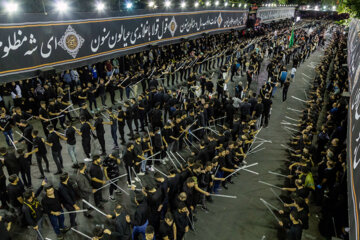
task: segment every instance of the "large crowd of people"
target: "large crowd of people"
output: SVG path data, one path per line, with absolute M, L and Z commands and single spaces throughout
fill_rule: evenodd
M 303 229 L 309 229 L 310 208 L 316 205 L 321 206 L 319 229 L 322 235 L 328 238 L 334 236 L 344 239 L 348 239 L 347 204 L 346 153 L 346 149 L 348 98 L 341 94 L 348 91 L 347 68 L 342 65 L 346 63 L 347 55 L 343 53 L 346 46 L 346 36 L 341 28 L 333 28 L 332 37 L 328 44 L 321 62 L 316 68 L 316 76 L 311 86 L 305 109 L 299 113 L 299 119 L 293 124 L 299 129 L 288 128 L 292 134 L 287 149 L 289 158 L 285 172 L 289 178 L 283 190 L 290 193 L 284 196 L 284 210 L 279 210 L 280 225 L 289 229 L 290 239 L 301 239 Z
M 85 217 L 90 218 L 98 212 L 115 224 L 111 227 L 96 226 L 90 234 L 92 240 L 105 239 L 183 239 L 185 234 L 194 227 L 197 206 L 207 212 L 206 202 L 213 202 L 211 194 L 217 194 L 220 188 L 227 189 L 227 185 L 234 183 L 231 179 L 240 167 L 246 165 L 245 159 L 260 128 L 269 126 L 272 98 L 278 88 L 282 88 L 282 100 L 286 100 L 287 91 L 299 65 L 307 59 L 317 48 L 325 44 L 325 33 L 329 26 L 329 22 L 317 22 L 293 27 L 292 21 L 286 20 L 259 29 L 254 33 L 235 31 L 200 38 L 149 50 L 76 69 L 72 69 L 46 79 L 38 78 L 4 84 L 0 87 L 1 102 L 0 129 L 3 133 L 8 147 L 0 147 L 0 192 L 1 208 L 10 209 L 17 214 L 17 224 L 30 227 L 36 232 L 38 240 L 44 239 L 43 222 L 46 214 L 58 239 L 63 239 L 70 228 L 79 234 L 77 216 L 82 210 Z M 343 195 L 333 184 L 343 184 L 344 148 L 343 144 L 346 121 L 342 118 L 347 106 L 340 94 L 347 87 L 341 65 L 346 57 L 341 52 L 345 37 L 336 31 L 321 65 L 312 91 L 309 95 L 309 107 L 303 114 L 298 133 L 291 140 L 290 161 L 295 161 L 289 168 L 291 172 L 291 186 L 285 189 L 297 193 L 292 195 L 294 202 L 286 205 L 293 211 L 281 211 L 290 216 L 290 220 L 278 222 L 283 226 L 289 226 L 289 239 L 300 239 L 302 229 L 306 227 L 308 196 L 305 190 L 316 190 L 315 195 L 319 203 L 330 194 L 336 199 Z M 112 214 L 105 214 L 101 211 L 108 200 L 102 195 L 106 188 L 110 201 L 116 201 L 116 192 L 135 197 L 136 209 L 126 209 L 121 202 L 116 202 Z M 317 119 L 324 121 L 320 116 L 321 107 L 326 105 L 331 107 L 318 137 L 317 151 L 309 147 L 316 133 Z M 51 147 L 51 158 L 55 164 L 60 184 L 56 187 L 46 179 L 50 172 L 47 146 Z M 0 233 L 4 240 L 11 239 L 11 219 L 0 219 Z M 259 89 L 253 84 L 262 82 L 258 79 L 264 57 L 272 59 L 266 68 L 268 75 Z M 65 144 L 76 173 L 72 174 L 70 169 L 65 169 L 62 153 Z M 318 183 L 316 187 L 311 177 L 311 168 L 314 162 L 319 165 Z M 234 84 L 234 78 L 246 75 L 246 83 Z M 128 188 L 119 187 L 124 170 Z M 81 144 L 85 159 L 80 158 L 77 134 L 81 139 Z M 32 177 L 43 179 L 41 186 L 33 186 Z M 110 125 L 111 139 L 105 138 L 105 125 Z M 340 227 L 343 219 L 334 210 L 333 215 Z M 33 164 L 34 154 L 39 175 L 34 175 Z M 141 178 L 146 174 L 150 176 L 151 181 L 141 183 Z M 327 71 L 332 71 L 331 84 L 327 83 Z M 42 128 L 35 128 L 32 121 L 40 121 Z M 65 225 L 65 218 L 69 218 L 70 227 Z M 334 56 L 334 67 L 329 66 Z M 141 189 L 135 187 L 137 183 L 141 184 Z M 304 26 L 313 29 L 308 32 Z M 292 28 L 295 34 L 290 37 Z M 12 137 L 18 134 L 17 141 Z

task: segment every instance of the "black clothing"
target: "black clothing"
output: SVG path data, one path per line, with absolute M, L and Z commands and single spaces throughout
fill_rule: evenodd
M 60 139 L 56 132 L 54 131 L 50 133 L 49 134 L 47 138 L 47 142 L 50 143 L 52 143 L 51 150 L 52 148 L 52 151 L 56 152 L 60 152 L 62 148 L 62 147 L 60 143 Z
M 43 198 L 41 202 L 41 204 L 43 208 L 43 212 L 49 214 L 52 212 L 50 211 L 57 212 L 61 212 L 62 210 L 59 194 L 57 191 L 57 190 L 54 189 L 54 192 L 55 198 L 49 198 L 46 194 Z
M 115 222 L 115 231 L 118 232 L 120 236 L 116 239 L 119 240 L 131 240 L 132 235 L 131 224 L 127 222 L 126 221 L 126 215 L 124 212 L 119 215 L 119 216 L 116 217 Z
M 169 240 L 173 240 L 175 236 L 174 237 L 173 227 L 174 221 L 173 224 L 169 226 L 165 221 L 161 221 L 159 231 L 159 235 L 161 240 L 165 237 L 168 237 Z
M 71 126 L 72 127 L 67 128 L 65 132 L 65 136 L 67 139 L 67 144 L 71 145 L 75 145 L 76 144 L 76 140 L 75 133 L 76 133 L 75 129 Z
M 25 190 L 23 185 L 20 180 L 16 185 L 10 184 L 7 186 L 7 190 L 10 204 L 14 207 L 17 208 L 21 208 L 22 204 L 19 202 L 17 198 L 22 197 L 23 194 Z
M 141 226 L 145 224 L 148 219 L 149 215 L 148 203 L 145 199 L 144 202 L 143 202 L 137 206 L 134 216 L 133 226 Z

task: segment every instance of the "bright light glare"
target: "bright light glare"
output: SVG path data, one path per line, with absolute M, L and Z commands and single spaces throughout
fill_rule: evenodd
M 316 11 L 320 9 L 319 8 L 318 6 L 315 6 L 315 9 Z
M 105 10 L 105 4 L 101 2 L 97 3 L 96 7 L 97 11 L 101 11 Z
M 243 6 L 242 5 L 241 2 L 238 6 L 239 7 Z
M 210 2 L 208 0 L 205 4 L 206 6 L 210 6 Z
M 226 8 L 228 6 L 228 2 L 225 2 L 224 5 Z
M 245 9 L 247 6 L 247 4 L 245 4 L 244 7 Z
M 60 12 L 64 12 L 68 10 L 69 8 L 68 3 L 64 1 L 61 1 L 61 0 L 57 2 L 56 5 L 56 10 Z
M 150 1 L 148 4 L 148 5 L 150 8 L 154 7 L 155 4 L 154 1 Z
M 167 0 L 167 1 L 164 2 L 165 7 L 167 8 L 171 6 L 171 2 Z
M 186 6 L 186 2 L 181 2 L 181 6 L 180 4 L 181 8 L 185 8 Z
M 126 2 L 126 8 L 128 9 L 132 8 L 133 5 L 132 2 L 128 2 L 127 4 Z
M 12 2 L 7 2 L 9 3 L 5 3 L 5 10 L 7 13 L 11 13 L 10 14 L 18 11 L 18 3 Z
M 195 6 L 196 9 L 199 5 L 199 2 L 195 2 L 194 6 Z
M 216 1 L 215 4 L 215 6 L 218 6 L 219 5 L 219 1 Z
M 335 11 L 336 10 L 336 6 L 332 6 L 332 10 Z

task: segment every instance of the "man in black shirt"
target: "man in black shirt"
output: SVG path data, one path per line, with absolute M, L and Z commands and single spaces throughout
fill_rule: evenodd
M 18 214 L 21 212 L 21 208 L 23 203 L 23 199 L 24 187 L 17 175 L 13 174 L 14 175 L 9 176 L 9 186 L 8 184 L 7 189 L 9 200 L 9 202 L 14 209 L 16 210 L 16 214 Z
M 24 149 L 19 148 L 17 151 L 18 154 L 17 161 L 20 167 L 20 168 L 22 179 L 23 182 L 26 187 L 31 187 L 32 184 L 31 179 L 31 169 L 30 171 L 31 164 L 28 159 L 29 158 L 25 158 Z
M 134 152 L 134 144 L 132 143 L 128 143 L 127 146 L 126 151 L 123 157 L 123 160 L 125 164 L 125 168 L 127 172 L 127 176 L 128 184 L 129 188 L 132 184 L 132 183 L 136 183 L 134 182 L 136 181 L 132 180 L 131 175 L 132 174 L 131 169 L 133 167 L 136 156 Z
M 102 125 L 107 124 L 111 124 L 111 122 L 105 122 L 101 116 L 101 115 L 99 112 L 95 114 L 95 121 L 94 126 L 96 130 L 96 136 L 99 142 L 101 147 L 102 153 L 101 155 L 106 155 L 105 140 L 105 136 L 104 138 L 105 133 L 104 126 Z
M 0 161 L 0 200 L 2 205 L 1 206 L 2 209 L 8 209 L 7 200 L 8 202 L 8 196 L 6 190 L 6 180 L 7 180 L 4 172 L 3 169 L 4 164 L 3 161 Z
M 26 153 L 25 154 L 25 158 L 35 153 L 36 153 L 36 157 L 38 165 L 39 170 L 41 174 L 40 179 L 42 179 L 45 177 L 42 165 L 42 159 L 43 159 L 46 165 L 46 172 L 50 172 L 49 169 L 49 163 L 46 155 L 47 153 L 47 151 L 44 143 L 45 141 L 44 139 L 38 136 L 38 132 L 39 131 L 35 130 L 32 132 L 33 142 L 33 151 Z
M 65 217 L 64 219 L 63 209 L 61 205 L 60 197 L 58 192 L 53 188 L 54 187 L 50 185 L 45 187 L 45 191 L 46 195 L 42 198 L 41 204 L 43 208 L 43 212 L 47 214 L 48 214 L 53 229 L 57 236 L 57 239 L 60 240 L 64 239 L 62 233 L 64 233 L 70 229 L 70 228 L 65 226 L 64 223 Z
M 120 175 L 119 170 L 120 161 L 119 156 L 117 151 L 113 151 L 113 153 L 109 154 L 110 155 L 106 157 L 103 162 L 104 172 L 105 177 L 107 181 L 108 181 L 117 177 Z M 113 201 L 115 200 L 114 196 L 113 195 L 114 189 L 116 193 L 117 192 L 120 192 L 114 184 L 111 184 L 109 188 L 109 192 L 110 194 L 109 199 Z M 117 181 L 118 180 L 114 180 L 115 184 Z
M 170 240 L 174 240 L 176 237 L 177 232 L 176 225 L 174 222 L 173 216 L 172 216 L 171 212 L 167 212 L 163 221 L 160 223 L 159 234 L 161 240 L 167 239 Z
M 2 240 L 11 240 L 11 238 L 9 232 L 11 228 L 11 222 L 6 222 L 2 216 L 0 216 L 0 235 Z
M 263 113 L 261 121 L 262 124 L 261 125 L 265 127 L 269 126 L 268 125 L 270 114 L 271 109 L 272 101 L 270 98 L 270 95 L 267 93 L 262 103 L 263 103 Z
M 76 201 L 76 194 L 71 184 L 69 184 L 69 177 L 68 173 L 64 172 L 60 177 L 60 185 L 58 190 L 62 205 L 69 211 L 76 211 L 80 210 L 79 206 L 77 206 Z M 76 214 L 77 213 L 71 213 L 69 214 L 70 218 L 70 221 L 71 227 L 76 227 L 77 223 L 75 222 Z
M 33 191 L 29 190 L 25 191 L 23 195 L 24 203 L 23 201 L 22 212 L 24 213 L 25 219 L 28 225 L 30 226 L 36 231 L 40 232 L 40 234 L 42 234 L 43 222 L 43 216 L 42 207 L 40 203 L 37 198 L 43 189 L 43 187 L 46 183 L 45 179 L 44 181 L 43 179 L 42 184 L 35 194 Z M 39 240 L 43 240 L 42 235 L 41 237 L 38 233 L 37 235 L 37 239 Z
M 149 214 L 148 204 L 146 199 L 142 192 L 141 193 L 137 193 L 135 198 L 135 202 L 137 206 L 134 216 L 133 227 L 132 239 L 137 239 L 138 235 L 142 234 L 143 240 L 145 237 L 145 231 L 148 224 L 148 220 Z
M 76 155 L 76 137 L 75 135 L 76 131 L 74 127 L 72 126 L 72 122 L 68 120 L 65 123 L 66 128 L 65 135 L 66 140 L 67 144 L 67 149 L 70 157 L 73 163 L 73 168 L 78 168 L 78 163 Z
M 6 114 L 6 111 L 4 110 L 2 110 L 0 116 L 0 129 L 3 133 L 4 134 L 7 145 L 11 147 L 13 146 L 12 141 L 13 143 L 12 128 L 12 120 L 10 116 Z
M 32 141 L 33 141 L 32 133 L 33 129 L 33 126 L 29 124 L 26 120 L 22 119 L 21 118 L 19 125 L 18 125 L 21 130 L 22 128 L 23 134 L 23 135 L 19 140 L 14 142 L 14 144 L 18 144 L 16 143 L 21 142 L 25 141 L 26 143 L 27 148 L 27 152 L 30 152 L 32 149 L 33 145 Z M 31 163 L 32 158 L 31 155 L 28 157 L 28 161 Z
M 288 78 L 285 82 L 283 88 L 283 98 L 282 96 L 283 103 L 287 98 L 287 94 L 290 84 L 290 79 Z
M 119 204 L 117 204 L 114 210 L 115 216 L 115 231 L 119 233 L 120 235 L 121 236 L 116 239 L 118 240 L 131 240 L 132 235 L 131 226 L 131 221 L 130 216 L 123 207 Z
M 51 147 L 53 159 L 57 167 L 57 171 L 55 174 L 55 175 L 60 174 L 62 173 L 63 163 L 63 159 L 61 153 L 62 145 L 61 147 L 60 141 L 60 137 L 64 140 L 66 140 L 66 138 L 55 131 L 53 126 L 49 124 L 48 129 L 49 133 L 47 139 L 48 140 L 44 142 Z
M 56 117 L 59 117 L 61 113 L 60 113 L 58 108 L 56 104 L 55 106 L 55 101 L 54 99 L 50 99 L 49 101 L 48 112 L 49 116 L 54 120 L 51 120 L 51 124 L 53 125 L 55 130 L 57 130 L 56 127 L 58 122 L 58 118 Z
M 90 174 L 92 186 L 96 191 L 94 194 L 94 198 L 95 204 L 97 207 L 102 208 L 101 202 L 103 201 L 106 202 L 102 197 L 102 189 L 98 190 L 96 189 L 98 189 L 103 186 L 106 182 L 104 179 L 104 175 L 103 170 L 101 166 L 101 160 L 100 156 L 96 155 L 93 156 L 93 161 L 90 168 Z
M 45 101 L 41 101 L 40 103 L 39 116 L 40 119 L 42 124 L 43 130 L 46 137 L 48 134 L 47 126 L 51 125 L 50 124 L 50 117 L 48 111 L 46 109 L 46 103 Z
M 87 167 L 84 162 L 79 164 L 79 169 L 76 176 L 76 182 L 78 187 L 78 191 L 77 193 L 80 197 L 88 202 L 89 202 L 90 196 L 90 195 L 96 191 L 96 190 L 92 188 L 91 181 L 91 180 L 86 170 Z M 85 217 L 90 217 L 92 216 L 88 213 L 92 208 L 88 206 L 84 201 L 83 204 L 83 209 L 87 209 L 86 208 L 89 210 L 88 212 L 83 213 Z
M 90 159 L 91 145 L 91 131 L 92 129 L 95 130 L 91 125 L 89 122 L 88 123 L 84 117 L 81 117 L 80 119 L 81 127 L 79 132 L 77 129 L 77 133 L 81 136 L 82 136 L 82 144 L 84 152 L 87 158 Z
M 189 231 L 190 222 L 189 221 L 189 211 L 185 204 L 186 203 L 180 202 L 178 207 L 174 212 L 174 218 L 176 226 L 176 232 L 177 238 L 175 239 L 183 239 L 185 233 Z
M 121 138 L 121 142 L 122 140 L 121 144 L 124 145 L 125 145 L 126 142 L 124 137 L 124 133 L 125 121 L 126 113 L 123 111 L 121 106 L 119 106 L 118 109 L 117 122 L 118 120 L 118 128 Z
M 17 176 L 20 172 L 20 168 L 21 170 L 20 164 L 15 154 L 12 150 L 10 151 L 8 151 L 5 147 L 1 147 L 0 150 L 0 156 L 4 159 L 0 159 L 6 167 L 9 175 L 16 174 Z

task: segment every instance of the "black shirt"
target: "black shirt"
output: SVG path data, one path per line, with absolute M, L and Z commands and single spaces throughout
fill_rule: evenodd
M 20 202 L 19 202 L 17 198 L 22 197 L 23 194 L 25 190 L 23 185 L 20 180 L 16 185 L 10 184 L 7 186 L 7 190 L 10 204 L 16 208 L 20 208 L 22 206 Z
M 47 141 L 48 143 L 52 143 L 51 150 L 52 148 L 52 151 L 56 152 L 60 152 L 62 148 L 61 144 L 60 143 L 60 139 L 58 135 L 53 131 L 54 132 L 49 133 L 48 138 L 47 136 Z
M 54 192 L 55 198 L 49 198 L 46 194 L 43 198 L 41 203 L 42 203 L 44 213 L 50 214 L 51 211 L 56 212 L 61 212 L 62 210 L 62 209 L 58 192 L 54 188 Z
M 96 134 L 99 135 L 104 135 L 105 133 L 104 127 L 103 124 L 103 119 L 101 118 L 97 118 L 95 121 L 94 126 L 96 129 Z
M 91 130 L 90 126 L 88 122 L 86 122 L 82 124 L 80 130 L 82 134 L 82 139 L 86 139 L 86 138 L 90 139 L 90 134 Z
M 109 178 L 111 179 L 116 177 L 119 176 L 119 168 L 117 162 L 117 160 L 108 156 L 108 157 L 105 158 L 103 163 L 103 167 L 106 167 L 106 170 Z
M 134 226 L 141 226 L 145 224 L 148 219 L 148 205 L 146 200 L 144 200 L 141 204 L 137 206 L 134 217 L 134 223 L 133 221 Z
M 104 176 L 103 171 L 101 167 L 102 166 L 97 165 L 93 163 L 92 165 L 91 163 L 90 171 L 89 171 L 91 179 L 92 178 L 96 178 L 100 180 L 103 180 Z M 94 188 L 98 188 L 102 186 L 102 184 L 94 181 L 93 180 L 91 181 Z
M 124 155 L 123 158 L 124 163 L 128 166 L 131 166 L 136 157 L 133 149 L 131 152 L 127 150 Z
M 4 220 L 2 219 L 0 222 L 0 235 L 2 240 L 11 240 L 11 238 L 8 231 L 7 232 L 7 228 L 6 228 Z
M 24 141 L 25 140 L 27 144 L 32 144 L 27 141 L 32 141 L 33 139 L 32 135 L 33 127 L 32 125 L 28 124 L 23 130 L 23 134 L 25 138 L 22 137 L 19 141 L 20 142 Z M 26 138 L 27 140 L 24 139 Z
M 41 108 L 39 110 L 39 115 L 40 115 L 44 118 L 49 119 L 49 115 L 47 111 L 45 110 L 47 109 Z M 45 122 L 42 120 L 43 123 L 47 123 L 49 122 Z
M 168 237 L 169 240 L 173 240 L 174 238 L 173 226 L 174 222 L 169 226 L 165 221 L 161 221 L 159 231 L 160 239 L 162 239 L 166 237 Z
M 18 174 L 20 170 L 20 164 L 14 152 L 8 152 L 3 156 L 4 158 L 4 163 L 6 167 L 9 174 L 10 175 L 14 174 Z
M 11 118 L 9 115 L 5 115 L 5 116 L 3 119 L 1 116 L 0 121 L 0 125 L 3 129 L 4 128 L 5 131 L 7 131 L 11 130 L 12 119 Z
M 65 136 L 67 139 L 67 144 L 71 145 L 75 145 L 76 144 L 76 140 L 75 133 L 76 133 L 75 129 L 71 126 L 72 127 L 68 127 L 65 132 Z

